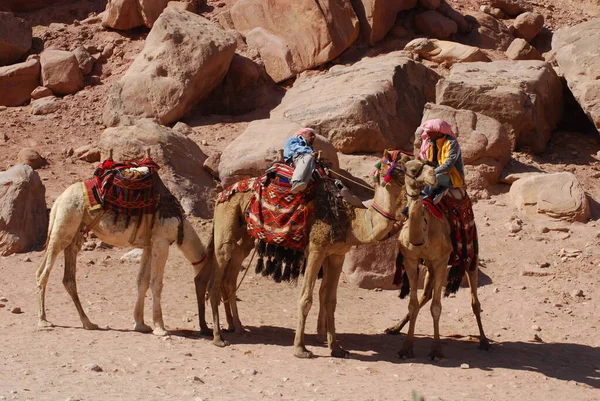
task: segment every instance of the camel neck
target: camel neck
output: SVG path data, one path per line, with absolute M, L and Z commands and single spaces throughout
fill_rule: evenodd
M 425 232 L 426 228 L 427 228 L 425 224 L 423 202 L 422 198 L 419 195 L 418 197 L 409 201 L 409 214 L 407 223 L 408 229 L 409 238 L 409 242 L 414 245 L 420 245 L 424 244 L 425 240 Z

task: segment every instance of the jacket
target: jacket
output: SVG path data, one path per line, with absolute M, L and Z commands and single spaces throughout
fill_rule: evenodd
M 428 161 L 432 162 L 436 166 L 435 171 L 436 174 L 449 174 L 453 187 L 455 188 L 464 186 L 464 167 L 460 147 L 457 140 L 451 136 L 445 135 L 430 143 L 432 144 L 428 151 Z
M 284 160 L 288 161 L 292 159 L 296 156 L 300 154 L 308 154 L 313 153 L 313 149 L 305 140 L 302 136 L 296 137 L 289 138 L 286 142 L 284 148 Z

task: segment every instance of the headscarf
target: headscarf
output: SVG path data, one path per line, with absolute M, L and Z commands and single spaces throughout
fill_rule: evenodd
M 457 138 L 457 134 L 453 132 L 450 124 L 443 120 L 439 119 L 432 119 L 428 120 L 421 125 L 423 132 L 421 135 L 422 141 L 419 153 L 419 155 L 423 160 L 427 160 L 428 156 L 428 151 L 431 145 L 430 140 L 431 138 L 429 134 L 431 132 L 439 132 L 443 134 L 448 135 L 456 139 Z
M 314 129 L 310 128 L 301 128 L 300 130 L 296 132 L 295 137 L 300 137 L 300 136 L 304 137 L 304 134 L 313 133 L 316 137 L 316 133 Z

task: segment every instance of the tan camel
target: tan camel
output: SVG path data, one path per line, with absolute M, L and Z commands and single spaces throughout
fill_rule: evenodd
M 324 272 L 320 290 L 320 308 L 318 322 L 318 332 L 321 338 L 326 332 L 328 345 L 333 357 L 344 357 L 349 354 L 338 343 L 336 339 L 334 316 L 336 304 L 338 283 L 345 255 L 353 245 L 369 244 L 386 238 L 406 203 L 403 171 L 405 162 L 411 158 L 399 152 L 390 153 L 386 151 L 383 157 L 392 163 L 382 163 L 376 178 L 378 182 L 375 191 L 373 207 L 366 209 L 355 209 L 344 242 L 332 243 L 329 238 L 330 227 L 324 221 L 316 219 L 312 222 L 307 250 L 307 264 L 298 304 L 298 323 L 294 343 L 294 355 L 301 358 L 309 358 L 313 354 L 305 348 L 304 335 L 306 319 L 312 305 L 314 288 L 318 273 L 322 265 Z M 219 291 L 223 292 L 229 328 L 239 333 L 245 331 L 239 318 L 236 302 L 236 280 L 242 262 L 253 248 L 253 239 L 247 234 L 244 213 L 249 204 L 251 194 L 247 192 L 234 194 L 229 200 L 218 204 L 215 209 L 214 230 L 215 273 L 210 294 L 214 323 L 214 344 L 220 346 L 226 345 L 221 336 L 218 313 Z M 386 184 L 385 177 L 389 174 L 390 180 Z
M 400 250 L 404 259 L 404 265 L 410 286 L 409 311 L 405 318 L 395 326 L 385 331 L 390 334 L 397 334 L 407 322 L 410 322 L 407 337 L 399 353 L 400 357 L 414 358 L 413 348 L 415 324 L 419 310 L 430 300 L 432 300 L 431 312 L 434 324 L 434 336 L 429 357 L 433 359 L 443 357 L 439 332 L 439 320 L 442 308 L 441 303 L 442 288 L 446 281 L 446 275 L 449 258 L 453 248 L 450 235 L 451 231 L 450 225 L 446 217 L 441 220 L 435 218 L 423 204 L 421 193 L 425 185 L 435 185 L 435 179 L 420 170 L 423 165 L 422 161 L 414 160 L 418 163 L 407 162 L 406 181 L 406 190 L 409 206 L 409 217 L 399 234 Z M 483 330 L 480 314 L 481 309 L 477 294 L 477 283 L 478 269 L 467 270 L 469 284 L 471 293 L 472 309 L 477 321 L 480 335 L 480 348 L 487 350 L 490 346 Z M 427 268 L 423 293 L 421 298 L 417 301 L 418 275 L 418 261 L 423 259 Z
M 134 218 L 130 224 L 126 224 L 126 216 L 117 216 L 108 210 L 105 214 L 100 210 L 90 211 L 85 201 L 81 183 L 75 183 L 65 190 L 56 200 L 51 210 L 48 237 L 44 256 L 36 274 L 37 280 L 39 311 L 39 325 L 43 327 L 53 326 L 46 318 L 45 303 L 45 294 L 49 275 L 60 253 L 64 251 L 65 265 L 63 284 L 73 300 L 84 328 L 90 330 L 98 329 L 98 326 L 90 321 L 83 309 L 78 295 L 76 283 L 76 258 L 83 242 L 84 232 L 92 225 L 91 230 L 104 242 L 115 246 L 143 248 L 141 264 L 137 279 L 138 295 L 134 311 L 135 331 L 144 332 L 152 332 L 156 335 L 166 335 L 161 308 L 161 298 L 164 269 L 170 245 L 177 241 L 179 236 L 183 233 L 183 240 L 178 246 L 194 267 L 196 294 L 201 297 L 205 292 L 211 272 L 204 266 L 209 266 L 206 261 L 206 250 L 188 219 L 168 218 L 160 218 L 160 207 L 152 228 L 152 215 L 147 215 L 137 230 Z M 153 301 L 153 328 L 144 323 L 144 297 L 150 285 L 152 287 Z M 199 302 L 201 332 L 206 334 L 211 332 L 208 328 L 204 319 L 204 302 Z

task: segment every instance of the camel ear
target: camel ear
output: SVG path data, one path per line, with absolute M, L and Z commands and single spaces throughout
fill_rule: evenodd
M 390 152 L 389 149 L 385 149 L 383 153 L 383 157 L 386 159 L 391 160 L 392 157 Z

